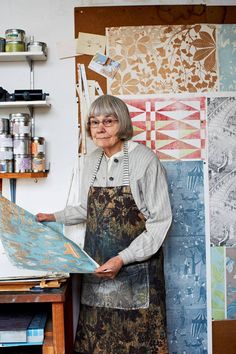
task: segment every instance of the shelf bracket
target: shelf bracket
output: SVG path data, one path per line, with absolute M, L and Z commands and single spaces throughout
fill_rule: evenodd
M 30 69 L 30 89 L 34 89 L 34 66 L 33 61 L 30 57 L 26 57 L 26 59 L 29 65 Z
M 17 180 L 14 178 L 10 178 L 10 188 L 11 200 L 14 204 L 16 201 L 16 186 Z

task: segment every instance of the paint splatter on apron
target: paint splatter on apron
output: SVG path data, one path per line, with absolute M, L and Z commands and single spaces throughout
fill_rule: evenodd
M 80 316 L 77 331 L 75 349 L 76 353 L 97 354 L 152 354 L 156 353 L 163 354 L 168 354 L 166 334 L 165 301 L 165 290 L 163 270 L 163 255 L 161 248 L 152 258 L 147 261 L 123 266 L 114 280 L 107 280 L 99 278 L 91 274 L 83 275 Z M 88 205 L 87 226 L 85 240 L 85 250 L 101 265 L 122 250 L 129 246 L 131 242 L 145 230 L 145 219 L 138 209 L 132 195 L 129 184 L 128 163 L 128 148 L 125 142 L 124 149 L 123 186 L 115 187 L 94 187 L 93 184 L 103 156 L 99 159 L 93 175 L 88 197 Z

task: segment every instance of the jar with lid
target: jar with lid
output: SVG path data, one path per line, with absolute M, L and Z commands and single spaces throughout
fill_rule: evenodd
M 36 156 L 32 156 L 32 171 L 35 172 L 45 172 L 46 168 L 46 164 L 45 155 L 46 154 L 40 153 Z

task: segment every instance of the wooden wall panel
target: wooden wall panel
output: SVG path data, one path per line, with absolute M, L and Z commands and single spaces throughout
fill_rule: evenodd
M 212 324 L 213 345 L 213 349 L 212 353 L 215 354 L 235 354 L 236 352 L 236 320 L 224 320 L 220 321 L 213 321 Z

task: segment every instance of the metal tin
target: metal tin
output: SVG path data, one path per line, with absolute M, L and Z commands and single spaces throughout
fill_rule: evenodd
M 24 52 L 25 50 L 25 43 L 23 42 L 6 42 L 5 49 L 6 52 Z
M 0 173 L 12 173 L 13 171 L 13 160 L 0 160 Z
M 13 151 L 14 155 L 20 155 L 31 154 L 31 138 L 26 136 L 25 137 L 19 136 L 14 136 L 13 141 Z
M 34 42 L 29 42 L 27 45 L 27 51 L 34 52 L 44 52 L 46 55 L 47 49 L 47 44 L 43 42 L 33 41 Z
M 9 134 L 0 134 L 0 148 L 11 147 L 12 149 L 13 145 L 13 139 L 11 135 Z
M 38 154 L 37 156 L 33 156 L 32 159 L 32 168 L 33 172 L 45 172 L 46 168 L 46 164 L 45 155 L 42 153 Z
M 0 118 L 0 134 L 9 134 L 10 129 L 9 118 Z
M 22 154 L 17 155 L 19 154 L 15 155 L 14 156 L 14 172 L 18 172 L 16 173 L 23 172 L 30 172 L 32 171 L 31 166 L 31 155 L 27 154 L 21 155 Z
M 31 147 L 32 151 L 32 155 L 36 156 L 41 153 L 45 154 L 45 138 L 43 137 L 32 137 L 32 143 Z
M 13 148 L 11 147 L 7 147 L 1 148 L 0 146 L 0 160 L 12 160 L 13 158 Z
M 9 42 L 24 42 L 25 40 L 25 31 L 21 29 L 7 29 L 5 32 L 5 36 L 7 44 Z
M 13 135 L 26 135 L 31 136 L 31 120 L 29 114 L 25 113 L 12 113 L 14 114 L 10 114 L 10 133 Z
M 0 37 L 0 52 L 5 52 L 5 45 L 6 43 L 5 38 Z

